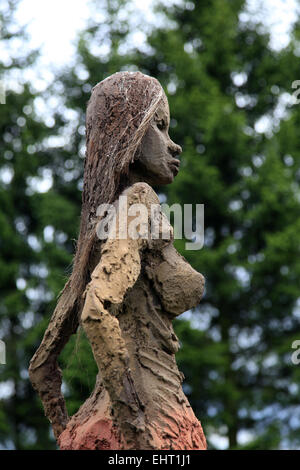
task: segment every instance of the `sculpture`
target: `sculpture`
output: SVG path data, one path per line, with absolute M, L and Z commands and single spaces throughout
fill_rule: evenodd
M 86 123 L 87 143 L 80 233 L 71 277 L 65 287 L 41 344 L 31 361 L 29 370 L 32 383 L 42 399 L 46 416 L 50 419 L 55 436 L 61 449 L 206 449 L 206 443 L 202 428 L 182 390 L 182 376 L 176 365 L 175 354 L 179 346 L 172 325 L 173 318 L 198 304 L 203 293 L 204 280 L 174 248 L 172 240 L 160 233 L 159 237 L 122 238 L 118 237 L 120 228 L 117 222 L 117 237 L 100 241 L 95 230 L 100 221 L 96 211 L 100 204 L 113 203 L 120 216 L 119 201 L 126 196 L 128 222 L 128 209 L 137 202 L 150 210 L 150 206 L 159 204 L 158 198 L 151 185 L 170 184 L 179 170 L 179 161 L 176 157 L 182 150 L 168 137 L 169 111 L 167 99 L 159 82 L 155 79 L 139 72 L 118 72 L 94 86 L 87 110 Z M 61 373 L 57 364 L 57 357 L 69 338 L 77 329 L 80 321 L 87 335 L 99 370 L 93 393 L 72 418 L 68 418 L 61 390 Z M 160 222 L 165 218 L 159 210 L 157 216 Z

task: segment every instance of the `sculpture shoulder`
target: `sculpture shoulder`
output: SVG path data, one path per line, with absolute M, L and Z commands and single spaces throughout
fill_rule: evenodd
M 144 204 L 148 206 L 152 204 L 160 204 L 159 198 L 151 186 L 146 183 L 142 182 L 138 182 L 125 189 L 120 196 L 126 196 L 128 199 L 128 204 L 130 205 L 136 203 L 140 203 Z
M 144 229 L 147 225 L 147 235 L 143 238 L 147 238 L 147 244 L 150 249 L 159 250 L 171 242 L 172 242 L 174 237 L 173 228 L 170 224 L 166 216 L 162 211 L 159 199 L 157 195 L 151 186 L 144 182 L 140 182 L 134 184 L 122 192 L 118 200 L 119 207 L 126 207 L 122 205 L 120 200 L 122 196 L 127 196 L 127 209 L 134 204 L 141 204 L 146 208 L 147 220 L 145 220 Z

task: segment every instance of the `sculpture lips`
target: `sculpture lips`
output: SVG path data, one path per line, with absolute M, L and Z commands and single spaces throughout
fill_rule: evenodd
M 177 159 L 175 159 L 171 161 L 170 160 L 169 164 L 173 172 L 177 175 L 178 171 L 179 173 L 180 161 Z

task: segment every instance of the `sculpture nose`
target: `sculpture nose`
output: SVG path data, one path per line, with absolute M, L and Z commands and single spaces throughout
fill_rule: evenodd
M 174 158 L 178 157 L 182 152 L 182 147 L 176 144 L 172 141 L 168 147 L 169 151 Z

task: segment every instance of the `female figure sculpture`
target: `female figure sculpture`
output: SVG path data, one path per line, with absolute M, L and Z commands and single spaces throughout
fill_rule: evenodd
M 116 237 L 102 241 L 98 239 L 96 230 L 99 219 L 97 209 L 100 204 L 114 203 L 118 215 L 120 196 L 126 196 L 126 216 L 129 222 L 128 209 L 135 203 L 143 204 L 151 214 L 151 205 L 159 205 L 159 200 L 150 185 L 171 184 L 179 169 L 178 155 L 182 149 L 171 140 L 168 134 L 170 116 L 167 99 L 159 82 L 155 79 L 139 72 L 119 72 L 107 78 L 94 87 L 87 109 L 86 123 L 87 143 L 80 233 L 71 277 L 65 287 L 41 344 L 31 361 L 29 372 L 32 383 L 42 399 L 46 416 L 50 419 L 60 449 L 206 449 L 206 443 L 202 428 L 182 390 L 182 375 L 178 370 L 174 356 L 179 346 L 172 325 L 173 318 L 198 304 L 203 292 L 204 280 L 175 249 L 171 240 L 161 231 L 158 237 L 119 237 L 120 227 L 117 222 Z M 58 355 L 81 322 L 92 348 L 99 371 L 93 393 L 73 417 L 69 420 L 61 390 L 61 373 L 57 364 Z M 158 219 L 163 221 L 164 215 L 159 210 Z

